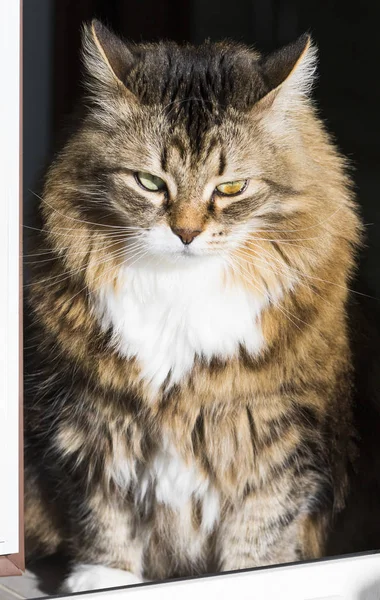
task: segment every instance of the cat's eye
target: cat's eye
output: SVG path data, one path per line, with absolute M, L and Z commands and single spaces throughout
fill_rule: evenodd
M 135 172 L 135 177 L 140 186 L 147 190 L 152 192 L 156 192 L 165 191 L 167 187 L 163 179 L 155 175 L 144 172 Z
M 216 188 L 217 193 L 221 195 L 228 196 L 234 196 L 242 193 L 246 188 L 248 184 L 248 180 L 236 180 L 238 181 L 233 181 L 220 184 Z

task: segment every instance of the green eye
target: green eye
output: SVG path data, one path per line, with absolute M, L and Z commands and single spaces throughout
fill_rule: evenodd
M 239 181 L 234 181 L 223 183 L 216 187 L 217 192 L 222 195 L 228 196 L 232 196 L 237 195 L 241 193 L 247 188 L 248 180 L 237 180 Z
M 157 192 L 161 191 L 166 190 L 166 185 L 164 181 L 159 177 L 148 173 L 142 172 L 135 173 L 135 177 L 138 183 L 145 189 L 152 192 Z

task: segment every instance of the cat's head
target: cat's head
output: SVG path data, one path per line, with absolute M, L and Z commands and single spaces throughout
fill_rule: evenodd
M 315 54 L 308 35 L 303 35 L 294 43 L 264 58 L 250 48 L 232 43 L 205 43 L 198 47 L 168 43 L 134 45 L 124 43 L 98 21 L 93 21 L 84 31 L 84 51 L 90 112 L 86 131 L 77 147 L 79 179 L 87 186 L 87 194 L 78 201 L 86 204 L 86 218 L 90 221 L 109 224 L 122 235 L 124 226 L 132 245 L 159 258 L 179 259 L 224 254 L 241 245 L 252 231 L 278 221 L 289 212 L 288 196 L 294 199 L 302 182 L 302 170 L 297 170 L 288 154 L 294 150 L 290 141 L 297 133 L 294 122 L 301 119 L 314 68 Z

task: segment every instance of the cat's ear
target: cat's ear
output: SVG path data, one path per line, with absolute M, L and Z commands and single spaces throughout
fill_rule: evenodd
M 90 90 L 96 93 L 114 93 L 116 89 L 123 90 L 136 100 L 136 97 L 126 88 L 124 84 L 127 73 L 133 68 L 136 58 L 126 44 L 98 20 L 94 19 L 91 23 L 84 25 L 83 32 L 83 58 L 87 73 L 87 83 Z
M 279 104 L 283 103 L 288 106 L 292 105 L 309 94 L 313 83 L 316 70 L 317 52 L 309 34 L 303 34 L 294 42 L 264 57 L 259 60 L 259 67 L 267 92 L 257 103 L 257 109 L 268 108 L 273 104 Z

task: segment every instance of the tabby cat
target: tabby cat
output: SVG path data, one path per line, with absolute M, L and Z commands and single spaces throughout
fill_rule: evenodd
M 166 42 L 134 45 L 123 42 L 96 20 L 84 29 L 83 52 L 86 74 L 85 115 L 49 170 L 41 200 L 42 227 L 28 302 L 33 321 L 26 344 L 26 534 L 28 555 L 50 554 L 62 549 L 73 561 L 64 589 L 73 592 L 153 580 L 305 560 L 323 556 L 331 519 L 344 505 L 350 466 L 356 455 L 352 422 L 352 363 L 347 324 L 348 284 L 354 269 L 361 228 L 343 159 L 336 150 L 309 100 L 317 56 L 308 34 L 268 57 L 235 43 L 205 43 L 197 47 Z

